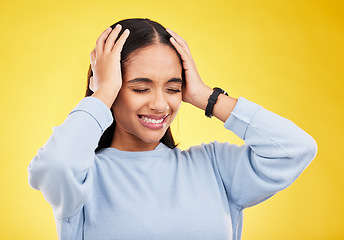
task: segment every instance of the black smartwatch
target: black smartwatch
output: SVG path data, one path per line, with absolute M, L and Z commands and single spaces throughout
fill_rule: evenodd
M 217 101 L 218 97 L 220 94 L 224 94 L 224 95 L 228 96 L 227 92 L 220 88 L 216 87 L 212 89 L 214 90 L 213 92 L 210 96 L 208 100 L 208 103 L 205 110 L 205 115 L 210 118 L 214 115 L 212 115 L 214 105 Z

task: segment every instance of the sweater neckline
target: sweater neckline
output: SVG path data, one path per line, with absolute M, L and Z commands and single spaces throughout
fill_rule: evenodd
M 102 154 L 107 155 L 124 158 L 146 157 L 151 157 L 160 156 L 169 152 L 171 149 L 164 144 L 160 142 L 158 146 L 153 150 L 143 151 L 124 151 L 111 147 L 105 148 L 98 151 L 97 154 Z

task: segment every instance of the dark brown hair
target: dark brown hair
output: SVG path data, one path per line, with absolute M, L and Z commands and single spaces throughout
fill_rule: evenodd
M 155 44 L 165 44 L 169 46 L 176 51 L 182 65 L 181 57 L 169 40 L 171 36 L 162 25 L 156 22 L 146 18 L 145 19 L 139 18 L 134 18 L 132 19 L 125 19 L 118 22 L 112 25 L 111 26 L 112 30 L 118 23 L 122 26 L 119 36 L 122 34 L 125 29 L 130 29 L 130 34 L 126 40 L 126 41 L 121 52 L 121 66 L 122 76 L 124 75 L 126 68 L 127 63 L 129 59 L 130 54 L 132 54 L 136 51 Z M 99 141 L 96 151 L 102 148 L 109 147 L 112 141 L 115 130 L 116 124 L 114 116 L 112 111 L 111 111 L 114 120 L 112 124 L 109 128 L 105 130 Z M 177 146 L 173 138 L 170 127 L 169 126 L 164 135 L 159 141 L 163 143 L 167 146 L 171 148 L 175 148 Z M 94 93 L 89 89 L 90 78 L 93 74 L 90 64 L 88 71 L 87 78 L 87 87 L 85 97 L 90 96 Z M 184 68 L 182 71 L 182 78 L 184 83 L 185 75 Z

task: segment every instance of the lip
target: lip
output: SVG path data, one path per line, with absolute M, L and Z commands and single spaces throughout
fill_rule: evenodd
M 145 127 L 153 130 L 157 130 L 163 128 L 166 123 L 168 118 L 170 114 L 165 114 L 167 115 L 138 115 L 139 122 Z M 164 119 L 161 123 L 148 123 L 143 121 L 140 117 L 141 116 L 145 116 L 143 117 L 150 118 L 155 120 L 159 120 Z

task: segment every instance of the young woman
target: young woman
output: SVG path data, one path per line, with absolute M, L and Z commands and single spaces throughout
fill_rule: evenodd
M 316 154 L 317 146 L 313 138 L 291 122 L 242 97 L 234 99 L 218 88 L 214 90 L 203 83 L 198 73 L 187 44 L 179 35 L 148 19 L 125 19 L 106 29 L 97 39 L 95 49 L 90 53 L 91 64 L 88 76 L 88 87 L 86 96 L 71 112 L 61 125 L 53 128 L 53 134 L 33 159 L 28 168 L 30 186 L 41 191 L 53 208 L 59 239 L 65 240 L 70 239 L 111 239 L 208 240 L 241 239 L 243 209 L 261 202 L 290 185 L 310 163 Z M 233 132 L 245 141 L 245 145 L 240 146 L 228 143 L 214 142 L 191 147 L 184 151 L 176 148 L 169 126 L 178 112 L 182 100 L 205 111 L 206 116 L 214 116 L 224 122 L 224 128 Z

